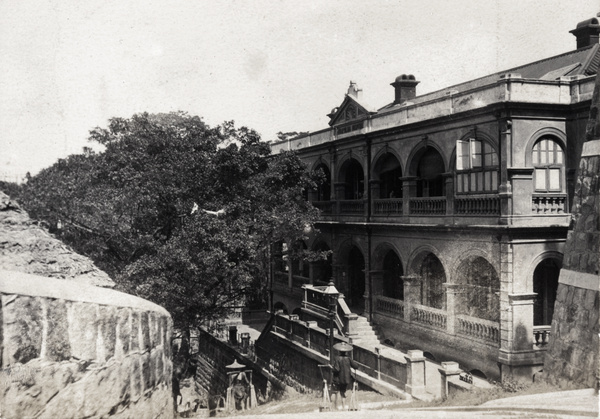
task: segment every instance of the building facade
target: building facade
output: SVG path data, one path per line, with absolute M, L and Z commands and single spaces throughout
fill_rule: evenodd
M 462 368 L 488 378 L 530 378 L 542 368 L 550 330 L 568 226 L 576 173 L 587 121 L 600 55 L 598 19 L 581 22 L 573 32 L 577 39 L 577 50 L 422 95 L 416 95 L 418 80 L 412 75 L 400 75 L 393 83 L 393 102 L 376 110 L 363 102 L 359 87 L 352 82 L 341 104 L 330 112 L 329 128 L 273 144 L 273 151 L 296 150 L 312 171 L 321 171 L 326 181 L 307 198 L 322 211 L 317 230 L 306 242 L 284 244 L 273 275 L 272 296 L 274 308 L 300 314 L 303 284 L 325 285 L 332 277 L 353 313 L 366 317 L 379 333 L 383 343 L 401 349 L 422 349 L 430 359 L 459 362 Z M 329 259 L 314 262 L 286 260 L 285 250 L 291 246 L 330 252 Z

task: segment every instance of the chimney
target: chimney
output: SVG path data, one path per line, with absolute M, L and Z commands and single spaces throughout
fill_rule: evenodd
M 592 18 L 585 21 L 578 23 L 576 29 L 569 31 L 577 38 L 577 49 L 579 49 L 593 45 L 598 44 L 599 40 L 600 28 L 599 22 L 597 18 Z
M 395 82 L 391 83 L 395 90 L 395 97 L 394 104 L 401 104 L 406 102 L 416 97 L 416 85 L 420 82 L 415 80 L 415 77 L 412 75 L 408 75 L 404 74 L 395 78 Z
M 358 88 L 355 82 L 351 81 L 350 80 L 350 85 L 348 89 L 347 95 L 351 96 L 358 100 L 362 100 L 362 89 Z

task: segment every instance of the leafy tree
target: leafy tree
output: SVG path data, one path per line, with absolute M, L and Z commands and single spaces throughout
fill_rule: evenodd
M 79 251 L 90 257 L 116 280 L 119 288 L 162 305 L 172 314 L 176 327 L 187 330 L 207 321 L 221 318 L 231 306 L 264 300 L 269 264 L 269 246 L 283 240 L 292 243 L 304 237 L 316 218 L 316 210 L 302 198 L 304 190 L 315 187 L 315 181 L 294 153 L 270 154 L 270 148 L 255 131 L 245 128 L 236 128 L 231 121 L 211 129 L 198 117 L 179 112 L 167 114 L 138 114 L 129 119 L 112 118 L 106 128 L 97 128 L 90 132 L 90 140 L 103 146 L 102 153 L 86 149 L 84 154 L 71 156 L 56 163 L 29 180 L 21 196 L 22 203 L 33 217 L 40 218 L 55 226 L 61 221 L 60 236 Z

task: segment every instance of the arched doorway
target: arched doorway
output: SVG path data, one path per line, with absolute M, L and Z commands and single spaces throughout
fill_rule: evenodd
M 416 172 L 417 180 L 417 184 L 416 197 L 428 197 L 443 196 L 445 193 L 443 174 L 445 170 L 443 159 L 437 150 L 431 147 L 427 147 L 421 156 L 418 163 Z
M 401 278 L 403 274 L 403 270 L 401 262 L 397 254 L 391 249 L 385 256 L 383 262 L 383 296 L 403 300 L 404 298 L 404 286 L 403 281 Z
M 538 264 L 533 275 L 533 291 L 537 294 L 534 301 L 534 326 L 551 325 L 556 297 L 561 266 L 560 262 L 555 259 L 547 258 Z
M 446 309 L 446 302 L 444 288 L 444 284 L 446 281 L 446 275 L 442 264 L 438 258 L 430 252 L 422 261 L 419 273 L 422 281 L 422 304 L 431 307 L 439 309 Z
M 500 312 L 499 299 L 500 285 L 499 278 L 494 268 L 487 260 L 482 257 L 475 257 L 466 260 L 461 263 L 458 269 L 457 283 L 461 285 L 459 296 L 455 309 L 457 313 L 464 314 L 483 319 L 494 321 L 500 321 Z
M 347 300 L 347 302 L 352 311 L 361 314 L 364 310 L 365 277 L 365 260 L 360 250 L 356 246 L 352 246 L 348 255 L 348 287 L 349 294 Z

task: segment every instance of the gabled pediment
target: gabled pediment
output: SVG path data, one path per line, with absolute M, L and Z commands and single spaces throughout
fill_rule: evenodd
M 360 96 L 361 91 L 356 88 L 355 84 L 351 82 L 349 90 L 340 106 L 333 109 L 329 115 L 330 119 L 329 125 L 332 126 L 350 122 L 353 121 L 359 121 L 365 119 L 369 115 L 377 112 L 361 101 Z

